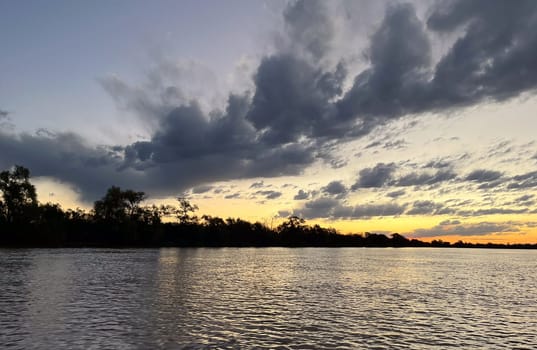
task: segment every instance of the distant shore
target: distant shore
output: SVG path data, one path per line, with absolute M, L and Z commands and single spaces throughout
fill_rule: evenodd
M 259 222 L 252 223 L 238 218 L 221 218 L 208 215 L 196 216 L 197 206 L 184 197 L 177 197 L 177 205 L 142 205 L 146 197 L 145 193 L 115 186 L 110 187 L 102 199 L 95 201 L 93 209 L 89 212 L 78 208 L 63 210 L 59 204 L 38 202 L 35 188 L 30 182 L 30 171 L 22 166 L 16 166 L 10 170 L 0 172 L 0 191 L 2 195 L 0 202 L 0 247 L 273 247 L 443 247 L 468 248 L 537 249 L 537 244 L 521 244 L 471 243 L 460 241 L 453 243 L 437 240 L 426 242 L 415 239 L 409 239 L 398 233 L 388 235 L 367 232 L 363 234 L 342 234 L 331 228 L 325 228 L 318 225 L 308 225 L 303 218 L 292 215 L 275 228 Z

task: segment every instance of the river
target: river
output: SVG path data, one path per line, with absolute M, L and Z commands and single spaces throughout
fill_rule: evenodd
M 496 349 L 537 349 L 537 250 L 448 249 L 434 248 L 299 248 L 251 248 L 189 249 L 160 249 L 0 249 L 0 348 L 15 349 L 214 349 L 244 349 L 259 348 L 282 349 L 362 349 L 429 349 L 433 348 Z

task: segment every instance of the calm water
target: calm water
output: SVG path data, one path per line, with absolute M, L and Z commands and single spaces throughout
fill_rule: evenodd
M 127 250 L 92 249 L 38 250 L 0 250 L 0 348 L 17 349 L 163 348 L 176 349 L 216 348 L 229 349 L 256 348 L 328 348 L 423 349 L 438 348 L 537 349 L 537 251 L 450 249 L 297 249 L 269 248 L 265 249 L 159 249 Z

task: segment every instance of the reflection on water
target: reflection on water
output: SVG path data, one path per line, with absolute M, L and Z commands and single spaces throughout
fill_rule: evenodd
M 0 250 L 0 348 L 16 349 L 161 348 L 171 349 L 192 348 L 392 348 L 428 349 L 433 348 L 506 348 L 533 349 L 537 348 L 537 251 L 450 249 L 326 249 L 245 248 L 239 249 L 161 249 L 117 250 L 95 249 L 21 250 Z

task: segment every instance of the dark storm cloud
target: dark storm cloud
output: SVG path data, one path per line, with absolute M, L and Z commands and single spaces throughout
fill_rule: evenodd
M 431 48 L 424 26 L 416 16 L 412 5 L 402 4 L 389 7 L 385 18 L 378 31 L 373 35 L 370 49 L 371 67 L 358 75 L 352 88 L 338 104 L 339 113 L 348 116 L 357 116 L 365 122 L 375 121 L 380 123 L 386 118 L 428 111 L 435 111 L 474 104 L 488 99 L 501 101 L 535 89 L 537 85 L 537 33 L 534 29 L 537 24 L 537 2 L 530 0 L 514 3 L 506 0 L 462 1 L 438 2 L 431 10 L 431 14 L 427 20 L 427 28 L 439 34 L 456 32 L 462 30 L 462 34 L 438 63 L 431 65 Z
M 96 148 L 88 146 L 80 136 L 72 133 L 59 133 L 52 135 L 33 135 L 24 133 L 17 135 L 0 132 L 0 149 L 2 150 L 0 158 L 0 168 L 5 169 L 15 164 L 30 166 L 31 176 L 55 176 L 58 180 L 77 185 L 84 196 L 85 195 L 103 191 L 112 182 L 120 185 L 137 183 L 142 174 L 132 170 L 117 171 L 122 162 L 121 149 L 105 148 L 106 147 Z
M 8 117 L 9 113 L 8 111 L 1 109 L 0 110 L 0 122 L 2 119 L 6 119 Z
M 486 98 L 501 100 L 515 96 L 522 92 L 535 89 L 537 85 L 537 33 L 534 29 L 537 24 L 537 2 L 530 0 L 522 0 L 515 3 L 507 0 L 490 1 L 486 0 L 468 1 L 461 0 L 442 3 L 430 16 L 427 23 L 430 29 L 440 32 L 451 32 L 464 27 L 464 34 L 438 64 L 432 84 L 435 89 L 438 103 L 455 104 L 467 104 Z
M 369 52 L 371 63 L 371 68 L 365 70 L 356 77 L 353 86 L 338 104 L 338 109 L 342 118 L 352 118 L 358 116 L 362 119 L 363 127 L 367 130 L 389 118 L 397 117 L 412 112 L 415 108 L 413 102 L 423 94 L 423 83 L 426 79 L 423 75 L 430 63 L 430 55 L 431 49 L 424 26 L 417 17 L 413 6 L 409 4 L 399 4 L 388 7 L 384 20 L 380 27 L 372 37 Z
M 288 3 L 283 14 L 285 40 L 292 45 L 277 46 L 275 52 L 262 58 L 253 75 L 253 89 L 243 95 L 229 95 L 225 110 L 204 111 L 194 92 L 168 82 L 173 78 L 189 83 L 188 69 L 179 71 L 168 65 L 150 74 L 149 83 L 135 89 L 117 78 L 103 79 L 101 83 L 119 105 L 144 117 L 150 122 L 151 135 L 148 140 L 135 142 L 124 147 L 90 147 L 77 135 L 66 133 L 49 136 L 0 134 L 0 164 L 3 168 L 19 163 L 29 167 L 35 175 L 50 176 L 77 186 L 87 198 L 97 198 L 112 184 L 144 190 L 156 195 L 163 195 L 215 181 L 246 178 L 297 175 L 317 159 L 332 161 L 322 150 L 328 145 L 358 138 L 393 120 L 409 114 L 441 111 L 492 100 L 500 101 L 536 90 L 537 84 L 537 2 L 532 0 L 508 1 L 502 0 L 434 2 L 424 25 L 411 4 L 389 5 L 379 27 L 372 33 L 366 54 L 367 67 L 360 72 L 350 73 L 344 57 L 329 65 L 325 59 L 337 43 L 333 36 L 339 25 L 345 25 L 345 19 L 333 18 L 322 1 L 295 1 Z M 351 190 L 391 185 L 405 186 L 438 183 L 454 179 L 454 174 L 447 170 L 431 174 L 413 173 L 394 181 L 395 164 L 381 164 L 363 170 Z M 459 36 L 438 62 L 432 62 L 430 37 L 436 39 L 447 33 Z M 537 175 L 513 177 L 508 187 L 513 189 L 537 186 Z M 382 142 L 388 148 L 403 146 L 394 139 Z M 489 177 L 474 177 L 473 182 L 494 183 Z M 350 89 L 343 91 L 345 81 L 351 81 Z M 351 208 L 351 216 L 361 213 L 357 208 Z M 443 169 L 443 166 L 431 164 L 432 168 Z M 350 209 L 339 207 L 341 213 Z
M 306 61 L 291 55 L 277 55 L 264 58 L 261 63 L 254 77 L 256 89 L 249 112 L 246 118 L 261 134 L 261 139 L 270 145 L 293 142 L 302 136 L 311 137 L 327 137 L 335 134 L 341 134 L 341 130 L 332 121 L 334 111 L 333 107 L 329 101 L 341 92 L 341 86 L 344 76 L 343 67 L 339 66 L 335 72 L 324 72 L 314 67 Z
M 391 163 L 387 164 L 383 163 L 378 163 L 375 167 L 362 169 L 359 173 L 359 177 L 357 181 L 351 188 L 354 191 L 360 188 L 367 188 L 382 187 L 390 180 L 393 173 L 396 169 L 395 163 Z

